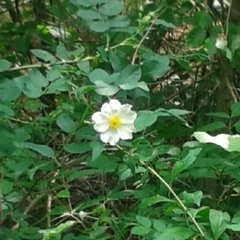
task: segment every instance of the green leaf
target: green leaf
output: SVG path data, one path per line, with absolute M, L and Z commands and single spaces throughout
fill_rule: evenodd
M 46 76 L 48 81 L 52 82 L 60 78 L 61 77 L 61 73 L 60 69 L 56 66 L 54 67 L 53 67 L 47 71 L 47 75 Z
M 116 82 L 116 86 L 117 85 L 125 84 L 131 82 L 136 82 L 140 80 L 141 76 L 141 68 L 137 65 L 129 65 L 123 69 L 120 74 Z
M 114 70 L 114 71 L 119 72 L 125 67 L 128 63 L 126 56 L 121 52 L 116 50 L 114 51 L 110 50 L 109 55 L 109 59 L 112 66 Z
M 56 53 L 58 58 L 61 59 L 67 59 L 68 57 L 68 53 L 65 47 L 63 46 L 65 45 L 60 44 L 57 46 Z
M 111 83 L 109 74 L 105 71 L 102 69 L 97 68 L 95 69 L 88 74 L 88 77 L 91 82 L 94 83 L 97 81 L 101 81 L 107 83 L 107 84 Z
M 54 56 L 50 53 L 44 50 L 38 49 L 33 49 L 31 50 L 32 54 L 33 54 L 38 58 L 46 62 L 54 63 L 56 60 Z
M 36 98 L 40 97 L 43 93 L 42 88 L 47 86 L 48 85 L 48 81 L 42 74 L 39 70 L 35 69 L 30 69 L 29 72 L 28 76 L 21 76 L 14 79 L 14 81 L 16 85 L 24 94 L 30 98 Z
M 54 153 L 53 149 L 45 145 L 37 144 L 29 142 L 25 142 L 24 144 L 23 142 L 23 148 L 29 149 L 34 151 L 42 155 L 43 156 L 50 158 L 54 157 Z
M 208 132 L 215 131 L 221 129 L 227 129 L 227 127 L 225 123 L 220 121 L 215 121 L 217 122 L 213 122 L 209 124 L 203 126 L 199 128 L 199 131 L 210 131 Z
M 13 117 L 15 114 L 13 110 L 9 107 L 6 105 L 0 104 L 0 119 L 3 117 L 7 117 L 5 116 L 9 117 Z
M 69 85 L 70 79 L 62 78 L 59 79 L 53 82 L 46 88 L 45 93 L 46 94 L 52 94 L 57 92 L 57 91 L 61 92 L 65 92 L 69 90 L 70 88 L 70 83 Z
M 195 27 L 197 28 L 193 28 L 187 35 L 187 46 L 189 47 L 196 48 L 201 46 L 206 38 L 206 31 L 203 29 L 199 27 Z
M 108 84 L 102 81 L 95 81 L 96 87 L 95 86 L 95 90 L 99 95 L 110 96 L 111 96 L 117 93 L 119 89 L 118 87 L 111 85 Z
M 57 118 L 57 122 L 56 120 L 58 126 L 65 132 L 69 133 L 73 133 L 76 129 L 76 125 L 75 123 L 69 115 L 65 113 L 63 113 Z
M 75 5 L 79 6 L 79 5 L 87 8 L 88 7 L 94 6 L 98 4 L 101 4 L 106 3 L 110 0 L 91 0 L 85 1 L 87 0 L 70 0 L 70 2 L 71 2 Z
M 43 234 L 43 240 L 60 240 L 61 238 L 61 233 L 67 230 L 73 226 L 76 222 L 71 220 L 70 222 L 70 220 L 60 224 L 56 227 L 51 229 L 42 230 L 38 231 Z
M 186 240 L 190 239 L 190 238 L 193 234 L 193 233 L 189 228 L 181 227 L 171 227 L 173 228 L 168 228 L 163 231 L 163 233 L 156 233 L 154 236 L 153 240 Z
M 228 119 L 231 117 L 227 114 L 222 112 L 215 112 L 211 113 L 208 113 L 205 115 L 210 116 L 222 118 Z
M 199 207 L 200 207 L 200 204 L 203 197 L 203 195 L 202 191 L 198 191 L 193 193 L 187 193 L 185 190 L 182 195 L 183 199 L 185 200 L 186 204 L 190 204 L 194 203 L 195 204 Z
M 40 88 L 45 87 L 48 85 L 48 81 L 38 69 L 30 69 L 29 72 L 28 76 L 31 82 L 31 83 Z
M 152 224 L 151 220 L 150 219 L 143 216 L 138 215 L 137 214 L 136 219 L 138 222 L 138 223 L 147 228 L 150 228 Z
M 119 164 L 117 164 L 113 161 L 107 157 L 108 156 L 101 154 L 103 155 L 101 155 L 93 161 L 92 159 L 89 159 L 88 163 L 87 161 L 87 166 L 92 167 L 90 168 L 95 168 L 103 170 L 101 171 L 104 172 L 113 172 L 117 169 L 118 165 Z
M 170 69 L 169 64 L 169 58 L 165 56 L 161 56 L 156 60 L 147 60 L 143 61 L 143 63 L 141 67 L 142 71 L 142 79 L 147 82 L 152 82 L 150 81 L 164 76 Z
M 196 26 L 200 26 L 202 28 L 207 29 L 211 27 L 212 25 L 212 20 L 210 16 L 207 11 L 197 11 L 194 15 L 194 25 Z
M 147 85 L 146 83 L 142 81 L 143 82 L 139 82 L 129 81 L 129 82 L 122 84 L 119 85 L 120 88 L 124 90 L 131 90 L 136 88 L 140 88 L 146 91 L 148 91 L 149 90 Z
M 138 113 L 140 114 L 139 115 L 134 124 L 137 132 L 144 130 L 145 128 L 152 125 L 156 122 L 157 118 L 156 114 L 154 112 L 150 111 L 142 111 Z
M 167 28 L 175 28 L 177 27 L 173 24 L 165 21 L 166 20 L 161 19 L 157 19 L 154 23 L 154 25 L 161 25 Z
M 89 20 L 100 19 L 102 18 L 101 14 L 99 13 L 100 12 L 92 9 L 79 9 L 77 12 L 77 16 L 78 16 L 85 20 Z
M 92 31 L 100 33 L 107 32 L 105 31 L 109 30 L 110 27 L 108 22 L 104 20 L 97 20 L 99 21 L 95 21 L 91 23 L 90 24 L 89 26 Z
M 125 16 L 114 16 L 116 17 L 112 17 L 107 20 L 108 23 L 110 27 L 115 28 L 122 28 L 127 27 L 130 23 L 129 19 Z
M 197 158 L 197 157 L 202 149 L 203 148 L 195 148 L 197 149 L 193 149 L 189 150 L 188 154 L 180 161 L 176 162 L 173 167 L 171 181 L 173 181 L 180 173 L 188 168 Z
M 240 102 L 238 102 L 233 104 L 232 103 L 231 110 L 231 117 L 235 117 L 240 116 Z
M 154 220 L 153 222 L 153 226 L 157 231 L 161 232 L 165 231 L 166 227 L 165 223 L 163 221 L 159 220 Z
M 151 229 L 141 226 L 136 226 L 131 229 L 131 234 L 136 235 L 143 235 L 148 234 L 151 230 Z
M 139 205 L 139 208 L 142 209 L 146 209 L 148 207 L 153 205 L 157 203 L 163 202 L 167 202 L 174 203 L 175 201 L 171 199 L 167 198 L 163 196 L 152 196 L 154 197 L 144 198 L 142 201 Z
M 65 189 L 61 191 L 54 197 L 57 198 L 69 198 L 70 196 L 70 194 L 68 190 Z
M 3 72 L 7 70 L 11 67 L 11 63 L 8 61 L 4 59 L 0 59 L 0 72 Z
M 218 240 L 223 233 L 226 229 L 229 223 L 230 219 L 230 217 L 228 213 L 211 209 L 209 213 L 209 220 L 213 236 L 214 240 Z
M 3 179 L 3 181 L 1 183 L 1 194 L 6 195 L 4 194 L 9 194 L 13 189 L 13 183 L 7 180 Z
M 122 1 L 115 0 L 111 0 L 104 4 L 99 8 L 99 12 L 104 15 L 109 16 L 113 16 L 118 14 L 122 11 L 124 6 Z
M 236 224 L 231 224 L 227 226 L 227 229 L 229 229 L 235 232 L 240 232 L 240 223 Z
M 104 149 L 104 144 L 102 144 L 102 143 L 98 141 L 95 141 L 91 143 L 92 151 L 92 161 L 93 161 L 99 157 L 103 151 Z
M 81 154 L 91 151 L 92 147 L 91 147 L 90 143 L 86 142 L 75 142 L 68 144 L 64 146 L 65 151 L 66 151 L 72 154 Z

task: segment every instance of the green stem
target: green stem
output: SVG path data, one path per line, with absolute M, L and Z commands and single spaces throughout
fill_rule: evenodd
M 192 221 L 203 238 L 204 234 L 202 230 L 199 225 L 193 217 L 187 208 L 181 200 L 177 195 L 166 181 L 151 167 L 145 164 L 144 162 L 140 161 L 142 165 L 143 165 L 148 168 L 149 171 L 159 179 L 161 183 L 163 183 L 165 187 L 169 190 L 176 200 L 180 205 L 184 211 L 185 211 Z

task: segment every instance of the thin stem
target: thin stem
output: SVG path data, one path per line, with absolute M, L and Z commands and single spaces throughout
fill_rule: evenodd
M 201 235 L 203 238 L 204 234 L 202 230 L 196 221 L 192 216 L 188 209 L 187 208 L 181 200 L 177 195 L 166 181 L 151 167 L 146 165 L 145 163 L 141 161 L 141 164 L 148 168 L 149 171 L 159 179 L 170 192 L 174 197 L 178 203 L 179 203 L 182 208 L 187 214 L 189 216 L 193 223 L 194 224 Z
M 92 57 L 87 57 L 85 58 L 80 60 L 80 59 L 71 60 L 63 61 L 59 61 L 54 63 L 48 64 L 40 63 L 42 64 L 36 64 L 28 65 L 13 67 L 5 71 L 7 72 L 12 71 L 16 71 L 32 68 L 47 68 L 47 69 L 51 67 L 52 66 L 67 64 L 71 64 L 76 63 L 82 61 L 86 61 L 91 60 L 94 58 Z
M 133 65 L 134 65 L 137 55 L 138 52 L 140 47 L 141 47 L 142 44 L 149 34 L 154 24 L 158 17 L 157 15 L 152 21 L 152 22 L 149 27 L 147 31 L 142 38 L 139 43 L 136 47 L 136 49 L 135 49 L 131 63 Z
M 230 16 L 232 5 L 232 0 L 230 0 L 229 7 L 227 15 L 226 24 L 226 34 L 225 32 L 226 39 L 227 39 L 229 28 L 229 22 Z

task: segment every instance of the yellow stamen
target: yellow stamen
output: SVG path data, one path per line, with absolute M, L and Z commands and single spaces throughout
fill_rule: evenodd
M 121 123 L 121 122 L 118 116 L 114 115 L 110 117 L 109 120 L 109 127 L 112 129 L 118 129 Z

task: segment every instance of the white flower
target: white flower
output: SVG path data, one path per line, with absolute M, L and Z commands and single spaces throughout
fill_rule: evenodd
M 110 145 L 114 145 L 121 139 L 123 140 L 132 139 L 132 134 L 135 130 L 134 126 L 134 122 L 137 116 L 136 112 L 131 110 L 132 106 L 133 105 L 127 104 L 120 105 L 122 104 L 117 100 L 110 100 L 109 103 L 104 103 L 101 108 L 101 112 L 97 112 L 92 115 L 92 119 L 94 123 L 94 129 L 98 132 L 100 132 L 100 136 L 101 140 L 105 143 L 110 143 Z

